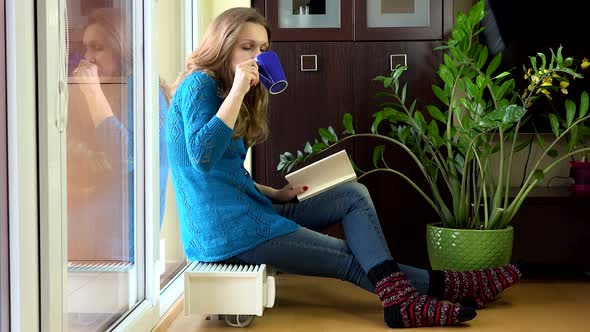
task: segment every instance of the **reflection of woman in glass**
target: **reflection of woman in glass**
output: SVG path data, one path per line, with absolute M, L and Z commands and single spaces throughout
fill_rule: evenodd
M 80 62 L 72 65 L 70 92 L 70 118 L 67 132 L 68 150 L 68 194 L 69 260 L 134 260 L 133 199 L 133 174 L 134 170 L 133 155 L 133 81 L 131 77 L 131 43 L 124 15 L 117 9 L 98 9 L 90 15 L 88 23 L 84 29 L 82 42 L 85 50 L 82 56 L 70 56 L 71 60 Z M 160 221 L 163 212 L 168 166 L 164 139 L 160 139 L 160 176 L 161 196 Z M 160 128 L 162 128 L 168 108 L 168 90 L 164 81 L 160 80 Z

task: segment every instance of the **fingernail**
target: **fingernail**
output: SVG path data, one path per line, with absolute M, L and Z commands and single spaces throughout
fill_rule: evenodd
M 303 188 L 304 191 L 307 191 L 308 189 L 307 185 L 306 187 L 305 185 Z

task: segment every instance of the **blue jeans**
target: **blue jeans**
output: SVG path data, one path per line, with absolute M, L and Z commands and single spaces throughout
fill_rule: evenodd
M 374 287 L 366 275 L 369 270 L 383 261 L 393 259 L 383 234 L 373 203 L 365 186 L 356 182 L 349 182 L 301 202 L 273 205 L 279 214 L 303 226 L 295 232 L 270 240 L 255 248 L 235 257 L 246 264 L 268 264 L 281 271 L 302 275 L 335 278 L 350 282 L 369 291 L 374 291 Z M 412 286 L 425 295 L 428 290 L 429 275 L 427 271 L 400 264 L 400 268 L 408 277 Z M 342 221 L 346 241 L 320 233 L 319 231 Z

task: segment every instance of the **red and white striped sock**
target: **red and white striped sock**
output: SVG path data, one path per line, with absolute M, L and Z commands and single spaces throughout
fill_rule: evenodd
M 444 303 L 427 295 L 419 294 L 416 289 L 411 286 L 405 274 L 399 270 L 396 263 L 392 261 L 387 261 L 373 268 L 369 272 L 369 277 L 375 285 L 375 293 L 378 295 L 384 306 L 384 319 L 387 326 L 391 328 L 411 327 L 446 326 L 455 325 L 473 319 L 476 315 L 475 309 L 469 307 L 465 307 L 455 304 Z M 384 274 L 387 274 L 384 277 L 378 278 Z
M 430 271 L 430 288 L 429 295 L 456 303 L 456 302 L 476 308 L 481 308 L 495 299 L 505 289 L 513 285 L 521 279 L 522 275 L 520 271 L 515 265 L 510 264 L 502 267 L 475 270 L 463 272 L 443 271 Z

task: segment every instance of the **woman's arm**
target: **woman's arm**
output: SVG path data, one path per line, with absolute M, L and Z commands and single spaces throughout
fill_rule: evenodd
M 307 190 L 307 186 L 303 185 L 299 185 L 295 186 L 288 184 L 281 189 L 277 189 L 263 185 L 254 182 L 255 186 L 267 197 L 274 201 L 283 202 L 289 202 L 298 195 L 303 193 Z
M 243 99 L 252 86 L 258 84 L 258 68 L 256 62 L 252 59 L 249 60 L 237 65 L 231 90 L 216 114 L 228 127 L 233 129 L 239 113 L 243 100 Z
M 81 60 L 77 68 L 72 72 L 80 85 L 80 90 L 84 96 L 89 107 L 90 116 L 95 128 L 99 126 L 106 119 L 114 114 L 108 101 L 101 87 L 97 65 L 86 60 Z
M 186 86 L 182 87 L 182 92 L 177 90 L 177 94 L 181 93 L 186 96 L 181 98 L 184 125 L 185 141 L 191 163 L 195 169 L 201 172 L 208 172 L 222 156 L 227 146 L 230 142 L 234 126 L 239 114 L 244 97 L 252 85 L 257 83 L 257 71 L 255 63 L 252 59 L 237 65 L 232 87 L 227 97 L 222 101 L 221 105 L 217 105 L 217 83 L 203 71 L 187 77 Z
M 266 196 L 272 200 L 275 200 L 277 189 L 273 188 L 263 185 L 254 182 L 255 186 Z

